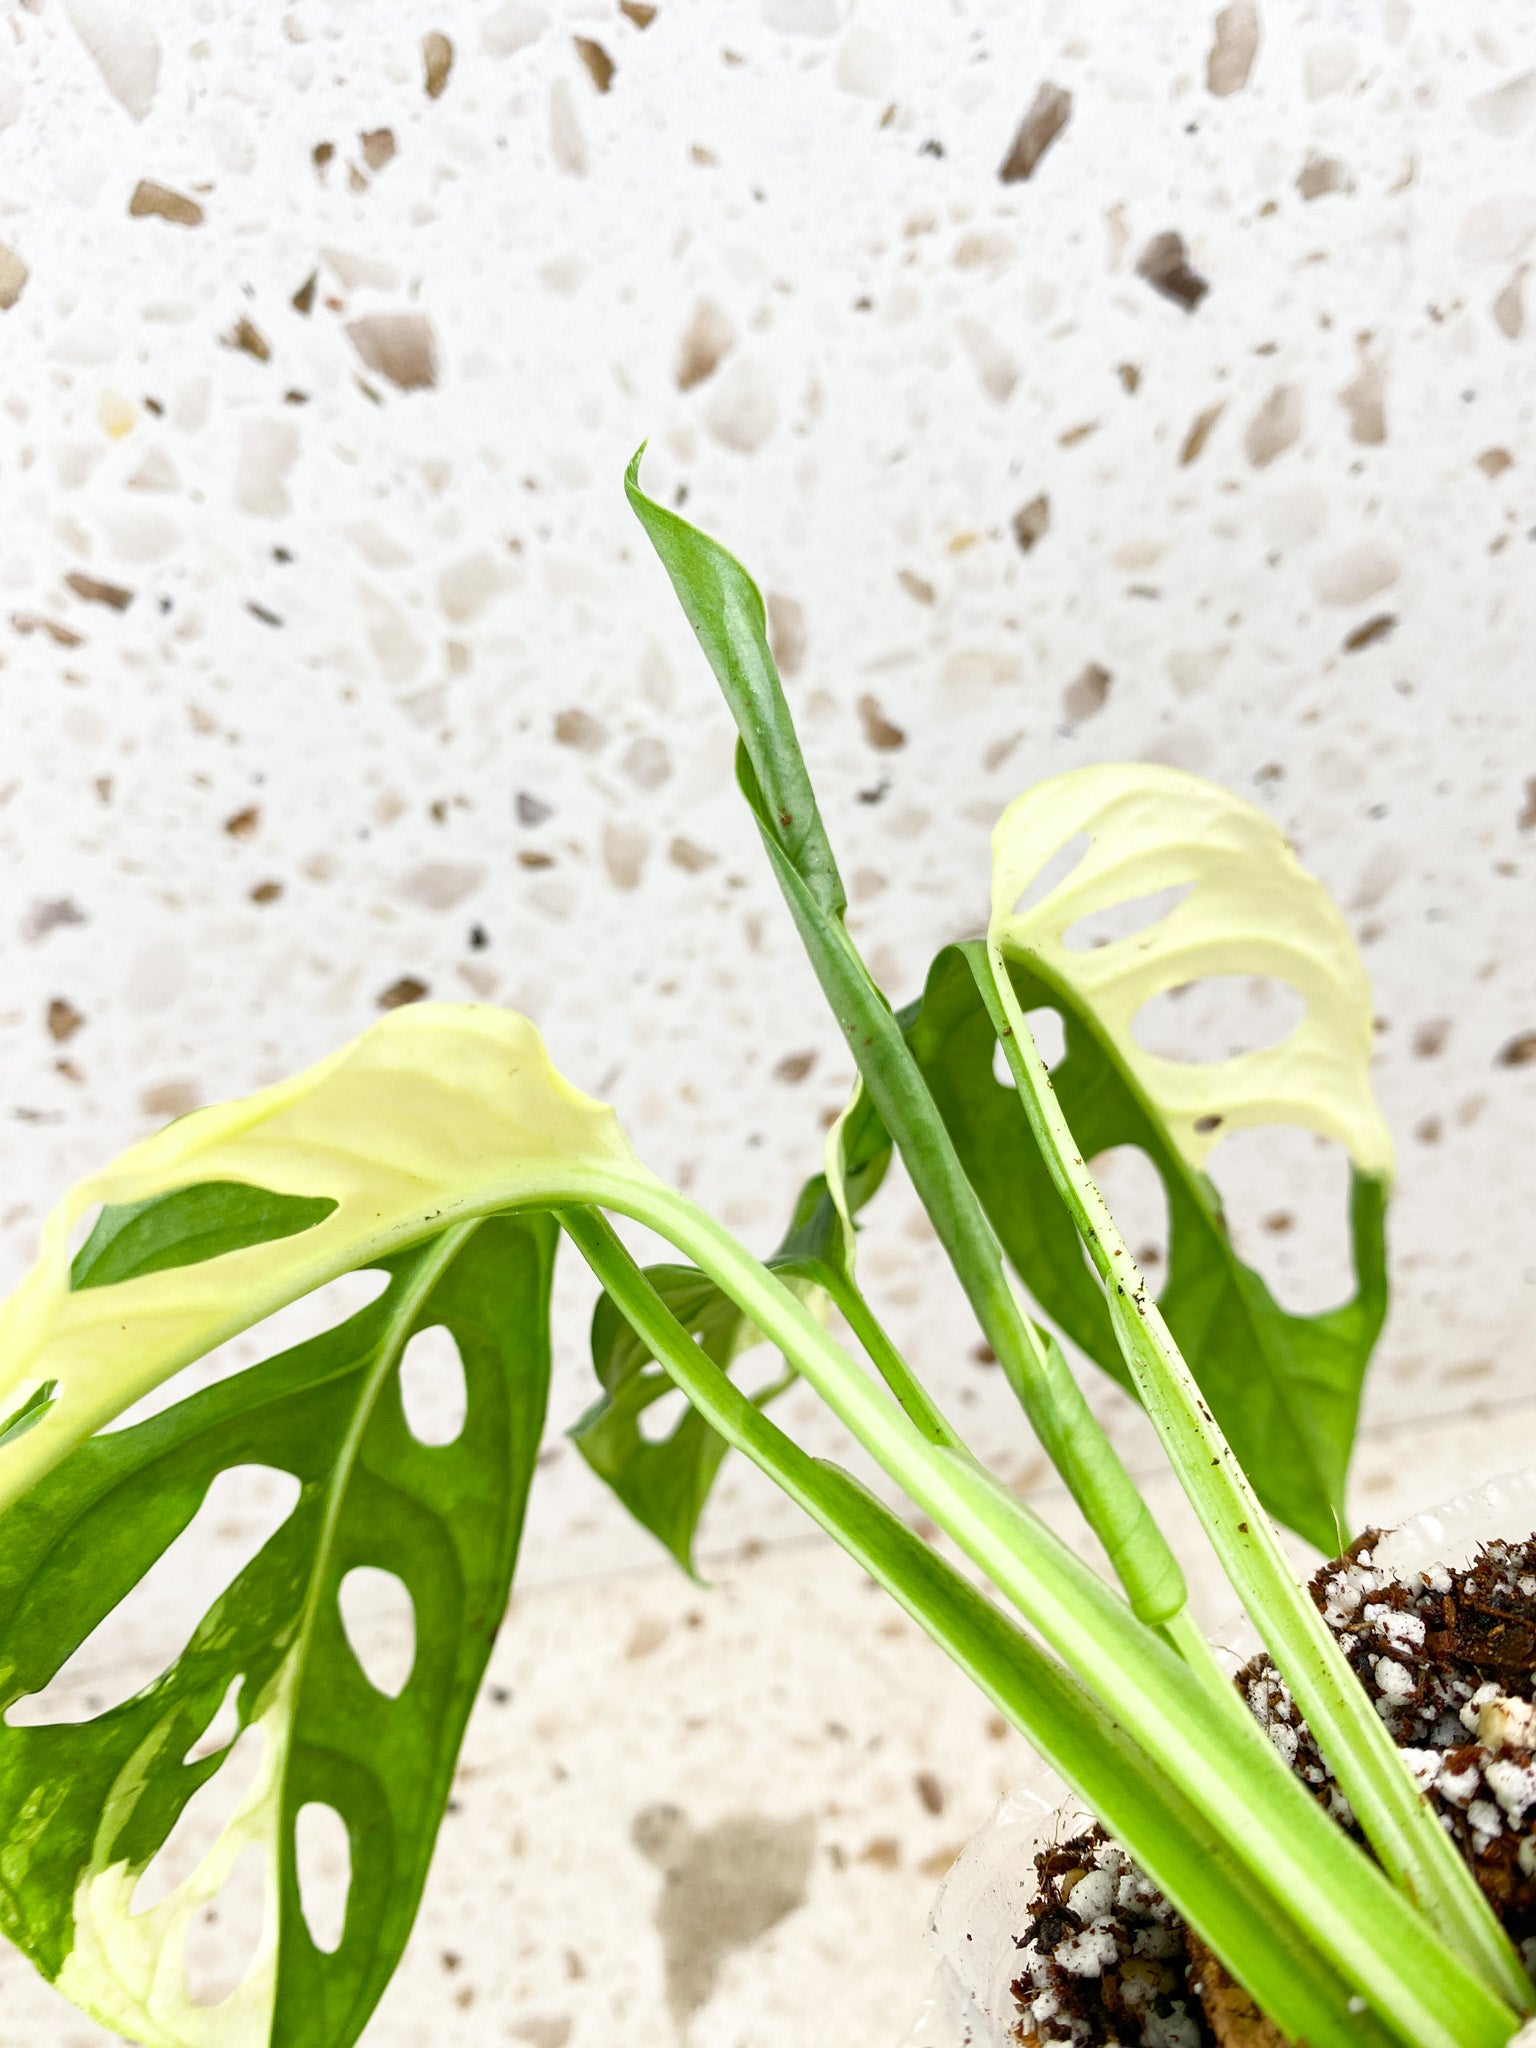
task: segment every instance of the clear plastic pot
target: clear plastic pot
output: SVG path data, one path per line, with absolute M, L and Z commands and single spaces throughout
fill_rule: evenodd
M 1092 1818 L 1052 1771 L 1039 1764 L 1002 1802 L 946 1875 L 929 1920 L 928 1941 L 938 1960 L 932 1991 L 903 2048 L 1018 2048 L 1017 2013 L 1009 1988 L 1021 1971 L 1016 1939 L 1026 1925 L 1026 1903 L 1035 1882 L 1034 1857 L 1041 1847 L 1079 1832 Z M 1496 1538 L 1522 1540 L 1536 1532 L 1536 1467 L 1501 1476 L 1442 1505 L 1413 1516 L 1381 1541 L 1376 1559 L 1404 1576 L 1440 1563 L 1455 1569 L 1470 1564 L 1480 1543 Z M 1258 1638 L 1245 1621 L 1215 1637 L 1234 1672 L 1258 1647 Z M 1510 2048 L 1536 2047 L 1536 2022 Z

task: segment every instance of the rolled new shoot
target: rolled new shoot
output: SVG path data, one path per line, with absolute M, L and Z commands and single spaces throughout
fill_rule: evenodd
M 990 1346 L 1040 1441 L 1103 1546 L 1138 1615 L 1152 1623 L 1165 1622 L 1187 1605 L 1187 1589 L 1176 1559 L 1057 1348 L 1047 1345 L 1021 1308 L 1006 1273 L 997 1239 L 956 1156 L 955 1147 L 882 991 L 876 985 L 843 923 L 844 892 L 768 642 L 764 604 L 751 577 L 726 549 L 647 496 L 638 484 L 639 453 L 625 478 L 628 497 L 673 583 L 739 729 L 738 780 L 756 818 L 768 857 L 824 993 L 849 1044 L 869 1097 L 893 1140 Z

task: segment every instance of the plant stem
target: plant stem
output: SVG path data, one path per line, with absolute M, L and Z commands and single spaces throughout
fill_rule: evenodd
M 1536 2009 L 1532 1984 L 1457 1847 L 1439 1828 L 1394 1743 L 1304 1588 L 1299 1585 L 1255 1493 L 1209 1410 L 1076 1145 L 1019 1003 L 1001 950 L 991 944 L 965 948 L 1014 1077 L 1031 1130 L 1101 1279 L 1125 1360 L 1148 1415 L 1234 1589 L 1263 1638 L 1383 1866 L 1458 1953 L 1464 1954 L 1494 1991 L 1527 2014 Z
M 1254 1722 L 1217 1717 L 1205 1689 L 1172 1651 L 1018 1500 L 967 1457 L 929 1442 L 777 1279 L 704 1212 L 660 1183 L 644 1192 L 627 1179 L 601 1200 L 662 1232 L 714 1279 L 781 1350 L 913 1503 L 949 1534 L 1099 1700 L 1113 1703 L 1114 1717 L 1256 1881 L 1284 1899 L 1330 1961 L 1408 2048 L 1500 2048 L 1515 2028 L 1512 2012 L 1454 1957 L 1292 1777 Z
M 879 1582 L 1120 1837 L 1135 1834 L 1142 1865 L 1188 1920 L 1199 1925 L 1232 1971 L 1291 2034 L 1326 2048 L 1382 2048 L 1396 2037 L 1372 2015 L 1355 2012 L 1348 1988 L 1283 1901 L 1259 1885 L 1084 1687 L 1001 1615 L 891 1514 L 838 1469 L 810 1458 L 698 1350 L 599 1211 L 574 1209 L 559 1212 L 560 1222 L 635 1332 L 710 1425 L 753 1461 Z
M 965 1452 L 967 1447 L 918 1380 L 889 1337 L 860 1290 L 848 1277 L 825 1267 L 819 1281 L 906 1414 L 929 1441 Z
M 1058 1350 L 1043 1343 L 1014 1296 L 995 1235 L 966 1176 L 928 1088 L 882 995 L 842 922 L 846 896 L 767 637 L 764 602 L 750 576 L 726 549 L 645 494 L 638 481 L 642 446 L 625 475 L 627 497 L 662 560 L 738 728 L 737 776 L 822 988 L 848 1041 L 873 1104 L 897 1148 L 1002 1370 L 1044 1447 L 1106 1551 L 1138 1616 L 1153 1624 L 1169 1619 L 1187 1603 L 1187 1589 L 1176 1559 Z
M 841 922 L 820 908 L 759 811 L 763 842 L 819 981 L 851 1048 L 871 1101 L 897 1149 L 1000 1366 L 1050 1458 L 1102 1544 L 1139 1618 L 1153 1624 L 1164 1622 L 1186 1604 L 1187 1591 L 1180 1567 L 1056 1345 L 1045 1342 L 1020 1307 L 1005 1269 L 1000 1247 L 894 1015 Z

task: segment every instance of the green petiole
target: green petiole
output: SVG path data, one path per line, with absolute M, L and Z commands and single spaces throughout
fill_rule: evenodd
M 1000 948 L 972 943 L 964 949 L 993 1021 L 1037 1143 L 1101 1279 L 1128 1368 L 1166 1452 L 1240 1600 L 1267 1645 L 1382 1864 L 1450 1944 L 1470 1961 L 1494 1990 L 1526 2014 L 1536 2008 L 1532 1984 L 1469 1868 L 1426 1806 L 1401 1757 L 1307 1593 L 1298 1585 L 1261 1505 L 1203 1399 L 1107 1206 L 1076 1146 L 1017 998 Z
M 769 859 L 828 1001 L 849 1044 L 871 1101 L 895 1144 L 1010 1386 L 1108 1555 L 1138 1615 L 1152 1623 L 1166 1622 L 1186 1604 L 1187 1590 L 1176 1559 L 1060 1354 L 1043 1342 L 1020 1307 L 1005 1271 L 1000 1248 L 885 997 L 874 982 L 841 921 L 845 897 L 767 640 L 762 600 L 747 573 L 722 547 L 646 496 L 638 484 L 639 452 L 625 477 L 630 502 L 659 552 L 740 729 L 737 777 L 757 820 Z
M 616 1188 L 612 1205 L 659 1230 L 731 1295 L 909 1499 L 947 1533 L 1100 1701 L 1113 1702 L 1113 1715 L 1182 1797 L 1197 1805 L 1236 1861 L 1288 1903 L 1329 1961 L 1406 2046 L 1419 2048 L 1495 2048 L 1515 2030 L 1512 2011 L 1448 1950 L 1306 1793 L 1249 1716 L 1219 1713 L 1202 1683 L 1033 1513 L 966 1455 L 931 1443 L 822 1328 L 799 1300 L 716 1222 L 684 1197 L 658 1185 L 645 1197 Z M 1412 1951 L 1415 1968 L 1405 1979 L 1401 1958 Z
M 599 1211 L 568 1208 L 558 1219 L 634 1331 L 713 1428 L 753 1461 L 879 1582 L 1112 1828 L 1136 1832 L 1142 1864 L 1180 1909 L 1207 1929 L 1217 1953 L 1294 2035 L 1324 2048 L 1377 2048 L 1401 2038 L 1373 2014 L 1356 2011 L 1359 2001 L 1281 1900 L 1232 1856 L 1197 1808 L 1174 1792 L 1163 1775 L 1086 1689 L 842 1470 L 809 1457 L 700 1353 Z
M 931 1458 L 952 1461 L 946 1485 L 863 1433 L 841 1403 L 848 1390 L 803 1370 L 888 1470 L 1133 1729 L 1152 1756 L 1206 1806 L 1243 1855 L 1260 1806 L 1274 1800 L 1278 1834 L 1264 1854 L 1284 1858 L 1311 1830 L 1291 1795 L 1299 1791 L 1219 1673 L 1190 1619 L 1179 1567 L 1053 1343 L 1043 1341 L 1014 1298 L 997 1240 L 898 1023 L 842 924 L 843 892 L 766 638 L 761 600 L 746 573 L 724 550 L 641 493 L 635 460 L 626 482 L 631 501 L 667 568 L 739 727 L 738 779 L 811 963 L 854 1055 L 868 1097 L 896 1146 L 992 1348 L 1047 1451 L 1101 1539 L 1139 1617 L 1162 1636 L 1131 1645 L 1096 1607 L 1105 1632 L 1081 1637 L 1043 1589 L 1051 1573 L 1015 1502 L 994 1500 L 988 1476 L 929 1437 Z M 1263 1512 L 1145 1290 L 1053 1098 L 999 952 L 971 947 L 966 954 L 1016 1079 L 1034 1139 L 1105 1288 L 1114 1330 L 1136 1388 L 1238 1592 L 1265 1636 L 1387 1871 L 1485 1984 L 1506 2033 L 1510 2009 L 1530 2011 L 1533 1989 L 1464 1863 L 1429 1815 L 1385 1730 L 1284 1559 Z M 1399 1967 L 1353 1933 L 1347 1969 L 1399 2018 L 1410 1998 Z M 1326 1874 L 1302 1860 L 1292 1873 L 1302 1916 L 1325 1945 L 1336 1938 Z M 1208 1782 L 1196 1792 L 1180 1748 L 1195 1720 L 1207 1723 L 1220 1757 L 1207 1758 Z M 1148 1684 L 1140 1659 L 1172 1648 L 1174 1672 Z

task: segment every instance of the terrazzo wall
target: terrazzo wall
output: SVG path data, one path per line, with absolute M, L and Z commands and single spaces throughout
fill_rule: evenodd
M 915 993 L 930 953 L 983 914 L 989 824 L 1025 782 L 1084 761 L 1150 758 L 1214 775 L 1264 805 L 1348 908 L 1377 990 L 1381 1092 L 1401 1149 L 1394 1316 L 1367 1409 L 1373 1426 L 1509 1400 L 1529 1386 L 1536 1291 L 1536 950 L 1530 942 L 1536 839 L 1536 529 L 1531 428 L 1536 352 L 1536 13 L 1504 4 L 1109 5 L 811 0 L 433 0 L 432 6 L 13 0 L 0 41 L 0 827 L 5 865 L 1 1234 L 9 1279 L 66 1181 L 173 1113 L 284 1076 L 415 994 L 524 1008 L 573 1079 L 616 1102 L 644 1157 L 765 1248 L 850 1079 L 730 783 L 728 722 L 619 486 L 642 437 L 650 487 L 729 540 L 766 586 L 780 659 L 853 895 L 852 927 L 894 997 Z M 864 1271 L 897 1330 L 995 1459 L 1023 1483 L 1035 1468 L 996 1373 L 980 1363 L 922 1222 L 896 1189 L 874 1211 Z M 1245 1249 L 1307 1304 L 1343 1286 L 1338 1164 L 1295 1136 L 1228 1142 L 1213 1157 Z M 633 1538 L 558 1442 L 534 1510 L 532 1579 L 633 1558 Z M 792 1525 L 746 1474 L 734 1476 L 711 1526 L 716 1544 L 760 1541 Z M 1244 1021 L 1191 997 L 1156 1022 L 1171 1049 L 1274 1026 L 1259 989 Z M 581 1287 L 567 1278 L 557 1416 L 585 1406 Z M 1121 1194 L 1144 1236 L 1157 1220 L 1129 1180 Z M 1140 1456 L 1133 1418 L 1106 1393 L 1106 1411 Z

